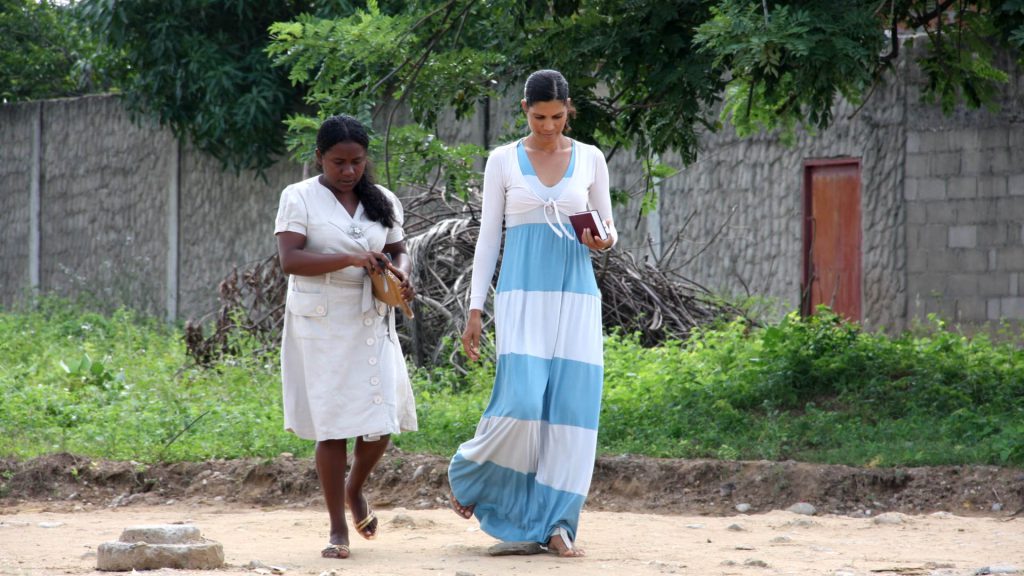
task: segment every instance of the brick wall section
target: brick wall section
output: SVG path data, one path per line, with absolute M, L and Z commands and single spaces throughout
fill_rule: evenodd
M 919 320 L 934 312 L 942 318 L 973 326 L 988 321 L 1024 319 L 1024 292 L 1020 291 L 1024 274 L 1024 78 L 1019 69 L 1002 94 L 1001 108 L 997 111 L 959 109 L 953 116 L 944 116 L 936 107 L 923 105 L 917 100 L 920 77 L 912 72 L 907 98 L 906 143 L 907 164 L 903 191 L 907 216 L 907 294 L 910 319 Z
M 21 298 L 29 286 L 29 206 L 31 179 L 31 163 L 33 144 L 33 127 L 36 122 L 39 103 L 29 105 L 0 107 L 0 254 L 0 308 L 10 308 Z

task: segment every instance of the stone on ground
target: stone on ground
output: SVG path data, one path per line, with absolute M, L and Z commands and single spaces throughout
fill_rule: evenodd
M 222 544 L 202 538 L 199 529 L 192 525 L 152 525 L 131 527 L 123 531 L 119 541 L 102 543 L 97 550 L 97 569 L 103 571 L 118 571 L 147 570 L 165 568 L 203 570 L 220 568 L 224 563 L 224 557 Z

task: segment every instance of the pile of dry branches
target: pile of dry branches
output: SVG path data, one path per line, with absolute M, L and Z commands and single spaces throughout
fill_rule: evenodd
M 184 338 L 188 352 L 198 364 L 206 365 L 226 354 L 235 354 L 239 352 L 244 338 L 252 338 L 257 344 L 257 351 L 269 350 L 279 344 L 284 312 L 284 299 L 287 287 L 287 276 L 282 271 L 276 254 L 250 266 L 240 274 L 236 266 L 221 282 L 218 288 L 220 304 L 218 311 L 197 321 L 190 320 L 185 323 Z M 207 327 L 212 328 L 212 334 L 204 334 Z
M 413 306 L 415 318 L 411 320 L 399 317 L 403 348 L 418 365 L 461 364 L 457 345 L 468 310 L 473 254 L 479 229 L 479 201 L 449 200 L 434 194 L 423 193 L 404 200 L 406 244 L 414 265 L 413 278 L 418 294 Z M 655 345 L 669 339 L 684 339 L 693 328 L 740 312 L 719 302 L 704 288 L 665 269 L 678 243 L 678 238 L 664 252 L 660 260 L 637 259 L 627 252 L 615 249 L 593 256 L 595 272 L 602 295 L 605 328 L 640 334 L 644 345 Z M 240 273 L 235 269 L 220 285 L 220 306 L 211 335 L 203 335 L 203 322 L 186 324 L 186 339 L 189 352 L 199 363 L 206 363 L 224 353 L 235 351 L 232 338 L 239 335 L 256 339 L 264 349 L 276 346 L 280 338 L 287 281 L 278 264 L 277 257 L 272 256 Z

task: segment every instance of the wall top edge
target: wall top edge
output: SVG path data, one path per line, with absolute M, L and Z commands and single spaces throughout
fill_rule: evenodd
M 57 98 L 0 103 L 0 108 L 11 108 L 35 106 L 41 103 L 45 105 L 51 103 L 66 103 L 92 99 L 117 99 L 124 96 L 120 93 L 107 92 L 109 93 L 90 94 L 79 96 L 73 96 Z

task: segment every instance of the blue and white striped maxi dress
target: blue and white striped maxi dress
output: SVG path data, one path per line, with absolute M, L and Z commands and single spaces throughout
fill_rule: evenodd
M 505 244 L 494 307 L 498 358 L 496 377 L 490 401 L 479 423 L 474 438 L 460 446 L 449 467 L 449 478 L 453 494 L 462 505 L 473 505 L 483 531 L 501 540 L 546 542 L 556 527 L 564 527 L 575 541 L 580 513 L 589 489 L 594 465 L 603 376 L 603 350 L 600 296 L 587 247 L 578 242 L 566 218 L 542 207 L 520 215 L 505 214 Z M 578 143 L 574 143 L 572 159 L 563 180 L 554 187 L 545 187 L 536 176 L 520 143 L 517 147 L 517 164 L 529 186 L 543 200 L 555 200 L 572 180 Z

